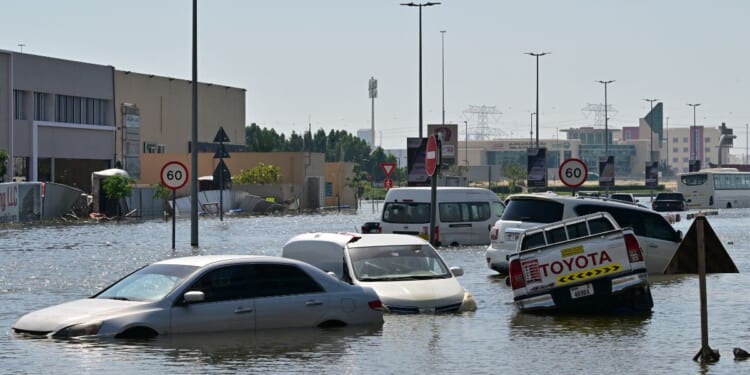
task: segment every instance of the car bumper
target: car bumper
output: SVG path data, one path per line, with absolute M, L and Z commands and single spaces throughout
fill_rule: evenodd
M 642 271 L 606 279 L 596 280 L 591 282 L 594 291 L 593 295 L 577 298 L 572 297 L 571 289 L 586 283 L 563 287 L 557 287 L 544 293 L 514 298 L 516 304 L 521 311 L 530 312 L 565 312 L 588 313 L 609 313 L 613 312 L 630 313 L 637 313 L 650 312 L 653 306 L 653 302 L 645 271 Z

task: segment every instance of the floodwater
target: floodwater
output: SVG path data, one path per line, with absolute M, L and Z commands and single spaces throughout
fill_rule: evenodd
M 597 373 L 640 374 L 729 374 L 750 373 L 750 361 L 734 361 L 732 347 L 750 348 L 750 294 L 746 291 L 750 281 L 750 209 L 723 210 L 707 219 L 742 273 L 708 276 L 709 346 L 720 351 L 720 362 L 703 366 L 691 359 L 701 346 L 698 280 L 695 276 L 650 277 L 655 307 L 649 316 L 545 316 L 519 313 L 513 305 L 511 289 L 485 265 L 483 246 L 440 249 L 450 266 L 462 266 L 466 273 L 459 280 L 477 298 L 478 311 L 459 315 L 386 316 L 383 328 L 371 329 L 352 328 L 328 330 L 317 329 L 160 338 L 150 341 L 28 339 L 14 336 L 9 327 L 25 312 L 88 296 L 136 268 L 163 258 L 199 254 L 249 254 L 280 255 L 282 245 L 295 234 L 311 231 L 355 231 L 363 222 L 376 220 L 377 215 L 369 203 L 358 213 L 330 213 L 319 215 L 244 218 L 225 216 L 223 222 L 214 217 L 200 217 L 198 249 L 190 247 L 190 219 L 177 221 L 176 250 L 171 250 L 172 223 L 159 220 L 47 226 L 13 226 L 0 229 L 0 373 L 227 373 L 424 374 L 490 373 L 555 374 Z M 685 233 L 692 222 L 684 219 L 675 225 Z

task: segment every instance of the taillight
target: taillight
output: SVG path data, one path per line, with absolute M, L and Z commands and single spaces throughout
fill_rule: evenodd
M 440 235 L 439 226 L 436 225 L 435 227 L 435 231 L 434 235 L 435 241 L 439 243 L 440 241 Z
M 625 239 L 626 247 L 630 263 L 643 262 L 643 257 L 640 245 L 636 237 L 632 234 L 626 234 Z
M 382 301 L 378 300 L 369 301 L 368 303 L 369 307 L 373 310 L 381 311 L 383 310 L 383 306 Z
M 498 237 L 498 232 L 499 232 L 498 228 L 493 227 L 490 232 L 490 237 L 491 241 L 496 241 Z
M 509 267 L 509 276 L 512 289 L 524 288 L 526 286 L 521 264 L 519 259 L 515 259 L 510 262 Z

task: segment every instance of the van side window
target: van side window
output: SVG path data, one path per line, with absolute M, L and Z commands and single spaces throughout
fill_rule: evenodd
M 382 217 L 383 222 L 398 223 L 429 223 L 430 219 L 430 203 L 400 202 L 389 202 L 384 205 Z
M 439 203 L 438 208 L 441 222 L 479 222 L 489 220 L 492 214 L 490 208 L 489 202 L 446 202 L 444 203 Z
M 439 206 L 440 222 L 457 222 L 461 221 L 461 211 L 460 213 L 461 208 L 459 203 L 440 203 Z

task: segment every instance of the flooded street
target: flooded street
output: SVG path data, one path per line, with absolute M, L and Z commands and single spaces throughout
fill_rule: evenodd
M 513 305 L 511 289 L 485 265 L 484 246 L 440 249 L 450 266 L 462 266 L 466 274 L 458 279 L 477 298 L 478 311 L 461 315 L 386 316 L 382 329 L 370 330 L 356 328 L 169 337 L 148 341 L 62 341 L 18 338 L 10 330 L 12 323 L 26 312 L 90 295 L 138 267 L 168 257 L 202 254 L 247 254 L 280 255 L 282 244 L 298 233 L 313 231 L 356 231 L 363 222 L 378 219 L 368 203 L 358 214 L 328 213 L 324 215 L 250 218 L 228 217 L 201 217 L 199 230 L 200 248 L 190 248 L 190 220 L 177 220 L 176 251 L 171 249 L 171 223 L 159 220 L 52 226 L 13 226 L 0 228 L 0 372 L 7 373 L 298 373 L 333 373 L 350 374 L 373 373 L 482 373 L 565 374 L 584 373 L 655 374 L 727 374 L 750 373 L 750 361 L 733 361 L 732 347 L 750 348 L 750 319 L 747 287 L 750 283 L 750 209 L 725 210 L 707 219 L 742 273 L 708 276 L 709 344 L 722 355 L 720 362 L 704 367 L 692 360 L 701 343 L 697 276 L 650 277 L 654 302 L 653 314 L 644 317 L 550 316 L 520 314 Z M 685 233 L 692 220 L 683 220 L 675 225 Z

